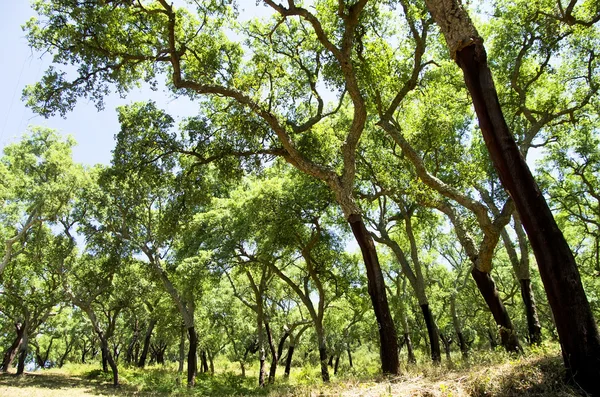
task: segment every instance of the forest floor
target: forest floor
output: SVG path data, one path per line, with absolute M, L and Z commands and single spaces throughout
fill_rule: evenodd
M 427 364 L 405 367 L 402 375 L 389 378 L 365 373 L 361 374 L 350 369 L 327 384 L 322 384 L 318 379 L 318 368 L 306 366 L 293 372 L 289 381 L 279 377 L 275 384 L 262 388 L 255 387 L 256 377 L 250 375 L 244 378 L 232 371 L 218 372 L 214 375 L 199 374 L 196 387 L 189 389 L 177 385 L 177 374 L 172 368 L 152 367 L 145 370 L 126 368 L 120 369 L 121 385 L 117 390 L 110 385 L 110 374 L 103 374 L 96 366 L 88 365 L 68 366 L 60 370 L 56 369 L 31 372 L 19 377 L 9 373 L 0 375 L 0 397 L 67 397 L 97 395 L 118 396 L 163 396 L 170 395 L 193 396 L 233 396 L 346 397 L 378 397 L 401 396 L 428 397 L 495 396 L 502 397 L 515 396 L 564 397 L 586 396 L 576 385 L 567 385 L 564 380 L 564 371 L 560 355 L 546 351 L 545 353 L 531 353 L 524 356 L 511 356 L 499 354 L 478 354 L 466 363 L 445 362 L 437 367 Z

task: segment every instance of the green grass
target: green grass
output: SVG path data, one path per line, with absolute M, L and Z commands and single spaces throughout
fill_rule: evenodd
M 467 361 L 462 361 L 459 355 L 453 356 L 451 362 L 444 361 L 441 365 L 432 365 L 424 356 L 416 366 L 403 364 L 401 376 L 382 377 L 377 371 L 377 355 L 364 349 L 355 354 L 355 368 L 349 368 L 346 363 L 342 364 L 339 375 L 332 378 L 332 382 L 325 384 L 321 382 L 319 368 L 307 360 L 303 366 L 294 368 L 289 379 L 283 379 L 283 368 L 279 368 L 276 383 L 263 388 L 257 388 L 257 365 L 249 366 L 246 377 L 241 376 L 238 365 L 222 359 L 215 363 L 216 375 L 199 374 L 195 388 L 185 387 L 185 376 L 177 373 L 175 366 L 154 366 L 141 370 L 136 368 L 120 366 L 121 385 L 117 390 L 111 387 L 111 373 L 105 374 L 95 365 L 83 365 L 69 364 L 61 369 L 38 371 L 18 378 L 11 374 L 0 375 L 0 395 L 20 397 L 49 396 L 115 395 L 120 396 L 264 396 L 271 397 L 354 396 L 359 397 L 420 396 L 425 397 L 496 396 L 500 397 L 523 396 L 573 397 L 582 395 L 576 386 L 569 385 L 564 382 L 564 371 L 557 346 L 547 345 L 541 348 L 526 351 L 525 355 L 515 356 L 500 352 L 477 352 Z

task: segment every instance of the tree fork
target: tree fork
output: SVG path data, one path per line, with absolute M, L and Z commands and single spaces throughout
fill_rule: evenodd
M 368 291 L 371 299 L 378 325 L 380 340 L 380 354 L 383 373 L 390 374 L 399 374 L 399 366 L 397 337 L 395 328 L 389 308 L 383 275 L 378 259 L 374 243 L 370 235 L 367 230 L 362 217 L 358 214 L 353 214 L 348 217 L 348 222 L 350 225 L 356 240 L 361 249 L 367 272 L 368 284 Z

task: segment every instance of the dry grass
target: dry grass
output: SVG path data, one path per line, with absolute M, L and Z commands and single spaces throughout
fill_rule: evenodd
M 18 378 L 11 374 L 0 375 L 0 396 L 28 397 L 81 396 L 91 395 L 146 396 L 180 395 L 233 396 L 255 395 L 259 396 L 316 397 L 388 397 L 392 396 L 421 397 L 461 397 L 466 396 L 481 397 L 485 396 L 508 397 L 513 396 L 536 397 L 577 397 L 586 396 L 576 388 L 564 382 L 564 371 L 560 357 L 555 352 L 517 357 L 496 354 L 485 354 L 473 359 L 470 364 L 432 366 L 428 365 L 405 368 L 403 375 L 394 378 L 368 377 L 352 374 L 343 375 L 329 384 L 301 384 L 300 377 L 294 378 L 287 383 L 281 380 L 276 385 L 263 389 L 254 388 L 254 379 L 244 379 L 230 373 L 199 377 L 197 387 L 191 390 L 174 386 L 170 388 L 155 389 L 153 384 L 167 384 L 173 375 L 169 370 L 158 370 L 153 373 L 124 370 L 123 385 L 118 389 L 113 389 L 103 375 L 99 375 L 97 370 L 72 369 L 68 371 L 53 370 L 28 374 Z

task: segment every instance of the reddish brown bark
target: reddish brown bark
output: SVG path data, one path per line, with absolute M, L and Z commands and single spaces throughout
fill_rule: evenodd
M 374 243 L 364 224 L 362 217 L 357 214 L 349 216 L 348 220 L 356 240 L 361 249 L 367 272 L 368 284 L 368 291 L 371 299 L 378 325 L 380 340 L 380 354 L 382 366 L 382 372 L 390 374 L 397 374 L 399 371 L 398 348 L 396 331 L 389 308 L 383 275 L 378 259 Z
M 561 344 L 564 362 L 568 372 L 584 389 L 592 394 L 600 394 L 600 338 L 580 277 L 578 269 L 570 249 L 514 140 L 509 130 L 502 113 L 483 45 L 479 40 L 456 53 L 456 61 L 463 71 L 466 84 L 471 95 L 482 133 L 491 158 L 504 186 L 514 200 L 517 211 L 531 243 L 554 317 Z

